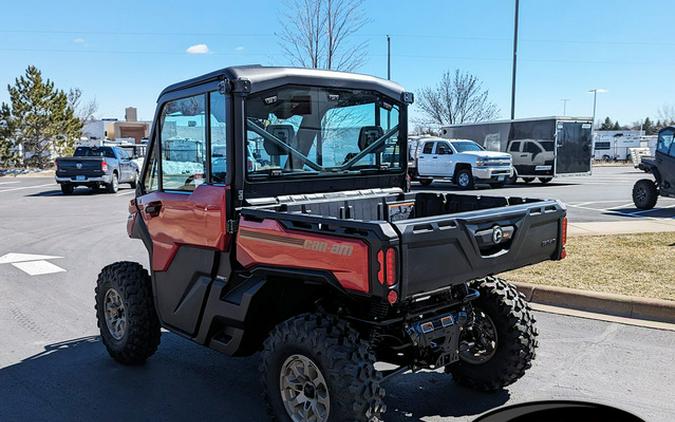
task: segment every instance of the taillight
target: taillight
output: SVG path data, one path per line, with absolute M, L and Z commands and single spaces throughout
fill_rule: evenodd
M 108 170 L 108 165 L 106 161 L 104 160 L 102 161 L 101 162 L 101 171 L 103 172 L 107 172 Z
M 396 282 L 396 250 L 393 248 L 388 248 L 386 252 L 386 282 L 389 287 L 393 286 Z
M 377 252 L 378 269 L 377 276 L 378 282 L 382 285 L 386 285 L 390 289 L 387 293 L 386 299 L 391 305 L 398 301 L 398 293 L 395 288 L 397 281 L 397 256 L 396 249 L 392 247 Z
M 568 223 L 567 216 L 564 216 L 561 223 L 561 250 L 560 259 L 564 259 L 566 256 L 566 251 L 565 247 L 567 239 L 567 227 Z

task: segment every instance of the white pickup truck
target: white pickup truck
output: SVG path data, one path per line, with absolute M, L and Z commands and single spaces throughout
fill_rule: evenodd
M 476 183 L 483 183 L 488 184 L 493 188 L 502 187 L 513 174 L 511 154 L 505 153 L 488 151 L 473 141 L 469 140 L 433 138 L 418 139 L 418 145 L 414 155 L 415 165 L 414 179 L 418 180 L 423 185 L 429 185 L 436 179 L 451 180 L 462 189 L 473 189 Z

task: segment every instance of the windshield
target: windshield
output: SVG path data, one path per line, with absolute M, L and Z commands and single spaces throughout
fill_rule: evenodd
M 454 141 L 456 142 L 451 142 L 451 143 L 455 150 L 459 153 L 470 151 L 483 151 L 484 149 L 479 145 L 474 142 L 470 141 L 462 141 L 458 142 Z
M 400 118 L 398 104 L 380 95 L 371 91 L 290 86 L 281 89 L 251 96 L 247 101 L 247 149 L 250 161 L 246 168 L 249 178 L 316 176 L 362 173 L 401 172 L 401 143 L 398 128 Z

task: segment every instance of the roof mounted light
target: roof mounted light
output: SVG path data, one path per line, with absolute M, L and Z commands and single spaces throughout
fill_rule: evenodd
M 414 100 L 414 94 L 411 92 L 403 92 L 401 95 L 401 99 L 404 103 L 409 104 L 413 104 Z

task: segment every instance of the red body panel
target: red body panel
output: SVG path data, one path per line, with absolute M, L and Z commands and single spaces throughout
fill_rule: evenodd
M 226 209 L 225 198 L 228 187 L 207 185 L 199 185 L 192 193 L 180 193 L 156 191 L 137 198 L 137 203 L 152 239 L 153 248 L 151 265 L 153 271 L 165 271 L 170 264 L 177 250 L 179 245 L 190 245 L 221 250 L 225 250 L 229 244 L 226 229 Z M 161 202 L 161 208 L 158 216 L 152 216 L 143 210 L 148 204 Z
M 241 265 L 247 268 L 257 265 L 267 265 L 288 268 L 301 268 L 315 270 L 324 270 L 332 272 L 338 281 L 345 289 L 367 293 L 369 289 L 368 245 L 364 242 L 359 240 L 340 238 L 333 236 L 324 236 L 301 232 L 288 231 L 277 222 L 273 220 L 265 220 L 261 222 L 247 221 L 241 218 L 236 243 L 237 259 Z

